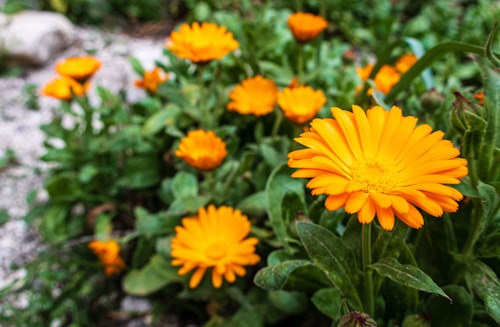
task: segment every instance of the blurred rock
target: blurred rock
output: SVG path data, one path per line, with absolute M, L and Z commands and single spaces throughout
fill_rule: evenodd
M 56 13 L 36 11 L 24 11 L 17 14 L 9 16 L 0 14 L 0 46 L 6 53 L 7 62 L 11 64 L 19 65 L 42 66 L 62 50 L 66 49 L 73 41 L 75 35 L 72 23 L 64 16 Z

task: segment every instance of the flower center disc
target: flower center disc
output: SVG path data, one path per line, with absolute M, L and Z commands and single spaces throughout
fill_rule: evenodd
M 363 190 L 368 193 L 388 193 L 395 187 L 396 183 L 397 172 L 393 164 L 386 161 L 369 158 L 365 158 L 364 160 L 360 160 L 351 166 L 351 176 L 352 180 L 361 183 L 363 186 Z
M 227 247 L 223 244 L 216 242 L 217 243 L 213 243 L 206 248 L 205 251 L 206 256 L 210 259 L 214 260 L 218 260 L 226 256 L 227 252 Z

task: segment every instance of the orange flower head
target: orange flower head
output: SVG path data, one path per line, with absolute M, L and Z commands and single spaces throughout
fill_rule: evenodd
M 89 249 L 97 255 L 101 263 L 104 267 L 104 271 L 106 276 L 118 274 L 125 268 L 125 264 L 120 256 L 120 246 L 116 240 L 101 241 L 95 240 L 88 244 Z
M 377 90 L 384 94 L 388 94 L 391 90 L 393 86 L 399 82 L 401 74 L 393 67 L 389 65 L 383 65 L 377 73 L 373 81 Z M 369 64 L 363 67 L 357 67 L 356 71 L 358 75 L 363 82 L 367 81 L 373 69 L 373 64 Z M 370 96 L 373 91 L 371 89 L 367 92 Z M 358 88 L 358 90 L 362 88 Z
M 74 57 L 65 59 L 61 61 L 56 64 L 56 72 L 63 76 L 71 78 L 83 84 L 91 77 L 92 77 L 101 66 L 101 62 L 95 58 L 90 56 L 83 56 L 81 57 Z
M 288 165 L 293 168 L 299 168 L 291 176 L 298 178 L 311 178 L 307 185 L 314 195 L 327 194 L 325 205 L 328 210 L 336 210 L 343 207 L 347 213 L 356 214 L 359 222 L 364 224 L 370 223 L 376 215 L 380 224 L 386 230 L 393 229 L 396 217 L 409 226 L 418 229 L 425 223 L 418 208 L 433 216 L 439 217 L 445 212 L 455 212 L 458 208 L 458 201 L 462 199 L 462 194 L 454 188 L 443 184 L 459 184 L 461 178 L 468 174 L 467 161 L 457 157 L 460 153 L 449 140 L 443 140 L 444 133 L 440 131 L 432 132 L 431 126 L 424 124 L 416 127 L 417 118 L 410 116 L 404 117 L 400 108 L 393 106 L 388 112 L 378 105 L 366 111 L 354 104 L 351 112 L 335 107 L 331 109 L 334 118 L 316 119 L 311 122 L 310 132 L 303 133 L 295 140 L 307 148 L 290 152 Z
M 313 89 L 309 86 L 300 86 L 291 88 L 288 87 L 278 94 L 278 104 L 283 111 L 286 118 L 295 123 L 300 125 L 308 122 L 313 119 L 326 102 L 326 99 L 322 91 Z
M 146 90 L 152 94 L 156 94 L 159 85 L 163 83 L 168 80 L 168 75 L 165 74 L 159 67 L 155 67 L 153 70 L 144 72 L 143 79 L 134 81 L 134 85 L 137 87 L 142 88 Z
M 366 66 L 362 67 L 358 67 L 357 66 L 356 71 L 361 80 L 364 82 L 368 80 L 372 70 L 373 70 L 373 64 L 367 64 Z
M 310 13 L 298 12 L 291 15 L 288 20 L 288 25 L 294 37 L 297 41 L 302 43 L 310 41 L 314 39 L 324 30 L 328 27 L 328 22 L 322 17 Z
M 480 91 L 478 92 L 474 94 L 473 93 L 473 97 L 477 100 L 479 105 L 484 105 L 484 91 Z
M 408 53 L 403 55 L 396 61 L 395 67 L 397 71 L 401 74 L 405 73 L 417 62 L 418 58 L 412 53 Z
M 199 170 L 212 170 L 216 168 L 220 165 L 227 155 L 226 146 L 225 142 L 221 139 L 212 131 L 195 130 L 188 132 L 187 136 L 181 139 L 178 148 L 175 153 L 178 157 L 186 161 L 191 166 Z
M 216 59 L 220 59 L 230 52 L 239 48 L 239 43 L 233 38 L 233 34 L 227 30 L 225 26 L 219 26 L 205 21 L 201 25 L 196 21 L 192 25 L 182 24 L 179 31 L 173 31 L 167 40 L 165 47 L 174 53 L 177 57 L 187 59 L 195 63 L 203 64 Z
M 176 235 L 171 242 L 172 266 L 183 266 L 178 270 L 178 275 L 184 275 L 193 270 L 195 270 L 190 279 L 189 287 L 194 288 L 199 285 L 207 269 L 212 269 L 211 280 L 215 288 L 220 288 L 224 279 L 232 284 L 236 279 L 236 275 L 243 277 L 246 273 L 244 266 L 254 265 L 260 261 L 260 257 L 254 251 L 259 239 L 252 237 L 247 237 L 250 232 L 251 224 L 247 217 L 239 210 L 224 206 L 217 208 L 211 205 L 206 208 L 199 208 L 197 216 L 184 218 L 181 225 L 175 228 Z
M 268 114 L 272 112 L 276 103 L 278 91 L 279 91 L 274 82 L 259 75 L 254 77 L 248 78 L 243 81 L 231 91 L 229 95 L 231 102 L 227 104 L 227 109 L 231 111 L 235 111 L 241 114 L 250 114 L 256 116 L 260 116 Z
M 88 81 L 83 85 L 76 81 L 70 78 L 62 76 L 63 77 L 57 77 L 45 84 L 41 91 L 42 95 L 52 97 L 61 100 L 70 101 L 73 97 L 73 95 L 77 96 L 81 96 L 86 93 L 90 85 Z

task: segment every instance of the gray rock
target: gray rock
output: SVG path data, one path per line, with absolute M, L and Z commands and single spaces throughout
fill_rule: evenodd
M 0 46 L 5 54 L 8 63 L 19 65 L 23 65 L 40 66 L 46 63 L 60 51 L 67 48 L 73 41 L 75 37 L 74 29 L 72 23 L 64 16 L 56 13 L 36 11 L 24 11 L 8 17 L 0 13 Z

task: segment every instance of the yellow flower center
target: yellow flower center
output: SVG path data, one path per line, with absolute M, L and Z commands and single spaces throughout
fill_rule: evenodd
M 218 242 L 216 242 L 211 244 L 205 249 L 205 253 L 208 258 L 212 260 L 218 260 L 226 256 L 227 252 L 227 248 L 225 244 Z
M 393 163 L 385 161 L 373 159 L 374 158 L 365 158 L 364 160 L 360 160 L 354 163 L 351 168 L 351 176 L 352 180 L 363 185 L 363 190 L 368 193 L 388 193 L 395 187 L 397 179 L 397 172 Z

